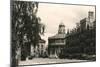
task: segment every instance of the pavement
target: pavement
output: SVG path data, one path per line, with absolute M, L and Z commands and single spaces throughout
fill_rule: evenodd
M 44 58 L 35 58 L 31 60 L 27 59 L 25 60 L 27 61 L 19 61 L 19 64 L 17 65 L 28 65 L 41 64 L 46 64 L 59 63 L 67 63 L 80 62 L 84 62 L 88 60 L 83 60 L 71 59 L 58 59 L 52 58 L 54 59 Z

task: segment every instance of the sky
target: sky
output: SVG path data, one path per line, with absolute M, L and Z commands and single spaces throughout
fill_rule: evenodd
M 52 36 L 56 34 L 57 34 L 58 30 L 58 27 L 60 23 L 64 23 L 66 31 L 66 33 L 69 28 L 70 30 L 74 28 L 75 28 L 77 22 L 78 23 L 79 23 L 81 19 L 88 17 L 88 11 L 92 11 L 95 12 L 95 7 L 93 6 L 88 6 L 76 5 L 58 4 L 44 3 L 39 3 L 39 5 L 37 15 L 38 16 L 41 18 L 41 24 L 42 22 L 45 26 L 45 35 L 44 40 L 45 38 L 47 42 L 48 37 Z
M 66 30 L 69 29 L 71 29 L 75 27 L 76 26 L 76 22 L 77 23 L 82 19 L 88 16 L 88 11 L 95 11 L 95 7 L 93 6 L 84 6 L 80 5 L 82 6 L 78 5 L 72 5 L 58 4 L 43 3 L 39 3 L 38 13 L 37 14 L 41 19 L 41 23 L 43 23 L 46 27 L 46 32 L 49 33 L 53 34 L 57 33 L 58 29 L 58 26 L 61 22 L 65 24 L 66 28 Z

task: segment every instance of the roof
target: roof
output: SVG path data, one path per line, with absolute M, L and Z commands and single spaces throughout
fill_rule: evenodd
M 59 25 L 60 26 L 65 26 L 64 23 L 61 22 Z
M 57 34 L 53 36 L 48 38 L 49 39 L 54 39 L 65 38 L 66 36 L 66 34 Z

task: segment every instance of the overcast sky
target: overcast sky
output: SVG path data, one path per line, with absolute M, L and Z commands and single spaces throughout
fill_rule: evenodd
M 41 21 L 44 25 L 45 23 L 46 29 L 46 34 L 45 38 L 49 38 L 48 37 L 53 35 L 57 33 L 58 31 L 58 27 L 61 22 L 63 22 L 65 24 L 66 28 L 66 33 L 67 31 L 67 29 L 71 29 L 75 27 L 77 22 L 78 23 L 79 23 L 81 19 L 82 19 L 88 16 L 88 11 L 94 11 L 95 13 L 95 7 L 93 6 L 84 6 L 80 5 L 82 6 L 78 5 L 72 5 L 58 4 L 43 3 L 39 3 L 39 6 L 37 16 L 39 16 L 41 19 Z
M 88 15 L 88 11 L 95 11 L 95 7 L 93 6 L 87 6 L 73 5 L 58 4 L 43 3 L 39 3 L 39 6 L 37 15 L 41 18 L 41 22 L 45 24 L 46 26 L 46 31 L 47 33 L 51 33 L 52 34 L 57 33 L 58 27 L 58 26 L 62 21 L 65 25 L 66 27 L 66 31 L 68 29 L 71 29 L 75 27 L 76 23 L 77 23 L 83 18 L 87 17 Z

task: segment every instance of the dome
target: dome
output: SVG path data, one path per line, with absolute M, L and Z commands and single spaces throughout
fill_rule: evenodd
M 64 23 L 62 22 L 58 25 L 60 26 L 64 26 L 65 27 Z
M 65 32 L 65 25 L 61 22 L 59 25 L 58 34 L 64 34 Z

